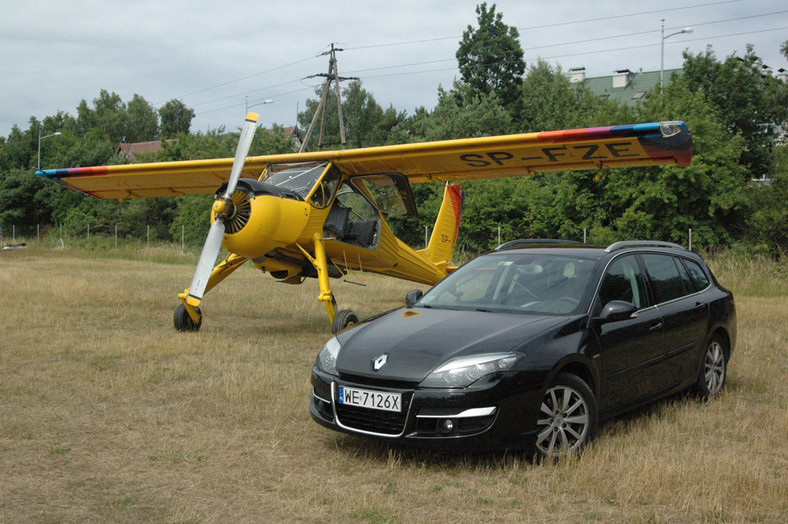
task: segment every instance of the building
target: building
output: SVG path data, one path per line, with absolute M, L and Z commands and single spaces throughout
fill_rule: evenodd
M 628 69 L 615 70 L 614 75 L 590 78 L 586 78 L 585 67 L 569 69 L 568 74 L 571 83 L 581 82 L 595 94 L 600 97 L 615 100 L 628 105 L 634 105 L 649 91 L 660 83 L 660 71 L 643 72 L 645 71 L 632 72 Z M 664 69 L 664 81 L 666 85 L 673 74 L 681 74 L 683 69 Z
M 155 154 L 163 149 L 162 141 L 157 140 L 153 141 L 132 143 L 124 143 L 122 142 L 117 146 L 115 154 L 123 156 L 132 162 L 137 162 L 136 154 Z M 168 140 L 165 142 L 170 143 L 177 142 L 177 140 Z

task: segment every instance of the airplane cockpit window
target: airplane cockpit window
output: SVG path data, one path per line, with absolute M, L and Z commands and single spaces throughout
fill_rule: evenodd
M 410 216 L 416 216 L 417 212 L 408 181 L 404 176 L 398 173 L 381 174 L 358 176 L 351 178 L 352 183 L 373 198 L 375 204 L 380 211 L 386 214 L 394 214 Z
M 326 169 L 327 163 L 309 162 L 308 163 L 288 164 L 273 164 L 268 166 L 261 180 L 261 182 L 292 191 L 298 194 L 302 197 L 306 198 L 317 181 Z
M 380 222 L 379 212 L 360 191 L 350 184 L 343 184 L 338 191 L 333 205 L 324 223 L 324 230 L 332 237 L 340 241 L 357 245 L 368 249 L 377 245 Z
M 326 171 L 321 180 L 317 183 L 312 191 L 310 198 L 311 204 L 320 209 L 327 207 L 332 201 L 335 192 L 341 180 L 341 174 L 337 168 L 332 165 Z

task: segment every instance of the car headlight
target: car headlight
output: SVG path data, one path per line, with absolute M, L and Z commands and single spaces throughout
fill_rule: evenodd
M 335 375 L 337 374 L 336 362 L 338 354 L 341 348 L 341 345 L 336 337 L 332 337 L 322 348 L 318 355 L 317 362 L 319 369 L 327 373 Z
M 468 386 L 485 376 L 495 373 L 509 370 L 520 356 L 509 353 L 491 354 L 456 358 L 448 361 L 434 370 L 422 381 L 421 386 L 441 388 L 462 387 Z

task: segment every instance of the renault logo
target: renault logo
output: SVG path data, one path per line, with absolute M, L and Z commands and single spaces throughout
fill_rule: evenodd
M 382 355 L 378 357 L 373 360 L 373 369 L 376 371 L 380 370 L 386 363 L 387 362 L 388 354 L 382 354 Z

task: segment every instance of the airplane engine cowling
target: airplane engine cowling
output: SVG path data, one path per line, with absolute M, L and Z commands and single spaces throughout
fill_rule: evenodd
M 226 230 L 222 245 L 230 252 L 249 258 L 257 258 L 276 248 L 293 244 L 298 238 L 303 228 L 309 213 L 309 205 L 298 195 L 254 180 L 240 179 L 232 198 L 232 204 L 225 217 Z M 215 221 L 215 213 L 212 212 L 211 221 Z M 223 194 L 221 187 L 216 194 Z

